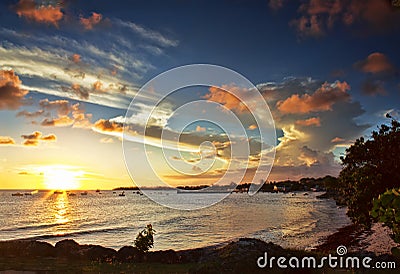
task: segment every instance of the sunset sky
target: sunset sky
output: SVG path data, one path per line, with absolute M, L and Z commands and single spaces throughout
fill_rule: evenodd
M 7 0 L 0 3 L 0 189 L 31 189 L 54 188 L 108 189 L 134 184 L 125 166 L 121 140 L 125 113 L 131 101 L 142 85 L 160 73 L 178 66 L 199 63 L 223 66 L 242 74 L 256 86 L 268 104 L 275 123 L 277 137 L 275 162 L 268 180 L 295 179 L 339 174 L 340 168 L 339 156 L 360 136 L 369 136 L 379 123 L 388 122 L 385 113 L 400 118 L 400 56 L 399 52 L 400 8 L 391 6 L 391 1 L 379 0 L 296 0 L 168 1 L 61 1 Z M 219 103 L 240 118 L 250 143 L 257 139 L 258 126 L 236 100 L 217 87 L 192 87 L 176 92 L 158 106 L 149 122 L 151 143 L 148 152 L 161 159 L 163 155 L 157 144 L 161 128 L 176 132 L 173 112 L 182 105 L 195 100 Z M 200 121 L 185 128 L 183 144 L 188 150 L 180 156 L 187 162 L 194 162 L 195 154 L 190 151 L 212 135 L 218 154 L 211 170 L 198 176 L 193 176 L 204 171 L 200 166 L 192 166 L 191 174 L 176 174 L 161 162 L 155 161 L 161 176 L 172 185 L 209 184 L 225 170 L 229 145 L 221 128 Z M 159 100 L 158 89 L 153 89 L 136 99 L 129 120 L 133 136 L 129 143 L 134 154 L 136 145 L 138 163 L 134 170 L 144 185 L 149 177 L 139 160 L 146 156 L 140 152 L 143 142 L 136 129 L 146 126 L 145 112 Z M 257 145 L 250 144 L 251 157 L 258 158 Z M 221 88 L 240 89 L 227 81 Z M 204 111 L 193 106 L 193 113 Z M 178 164 L 182 159 L 170 155 Z M 223 123 L 229 129 L 230 123 L 225 119 Z M 239 162 L 235 168 L 242 169 Z

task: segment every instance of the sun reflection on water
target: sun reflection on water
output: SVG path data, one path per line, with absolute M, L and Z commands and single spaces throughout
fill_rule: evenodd
M 54 218 L 56 223 L 59 224 L 65 224 L 69 222 L 69 214 L 70 216 L 69 207 L 69 203 L 68 198 L 66 193 L 64 193 L 60 195 L 57 195 L 54 201 Z

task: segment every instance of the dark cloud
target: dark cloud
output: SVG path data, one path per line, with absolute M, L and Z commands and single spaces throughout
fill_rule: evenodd
M 24 101 L 24 97 L 28 92 L 28 91 L 20 88 L 21 82 L 18 76 L 14 72 L 13 70 L 0 70 L 0 110 L 3 109 L 13 110 L 18 109 L 22 105 Z
M 73 93 L 77 95 L 80 99 L 85 99 L 85 100 L 89 99 L 89 89 L 86 88 L 81 86 L 81 85 L 75 83 L 68 87 L 62 86 L 61 88 L 63 92 Z
M 385 95 L 387 94 L 384 88 L 384 84 L 383 82 L 379 80 L 378 80 L 369 79 L 365 80 L 361 87 L 363 94 L 371 96 L 380 95 Z
M 47 111 L 51 111 L 55 110 L 56 111 L 58 115 L 67 115 L 71 112 L 71 108 L 68 100 L 59 100 L 49 101 L 47 98 L 40 101 L 39 104 L 40 107 Z
M 299 178 L 307 176 L 319 177 L 327 174 L 337 175 L 340 170 L 340 165 L 335 162 L 335 157 L 331 152 L 338 144 L 342 145 L 345 141 L 357 139 L 370 125 L 359 124 L 354 120 L 365 112 L 359 102 L 353 102 L 351 96 L 347 91 L 351 88 L 344 82 L 329 83 L 308 78 L 289 78 L 280 83 L 269 83 L 258 85 L 259 90 L 267 101 L 274 118 L 276 128 L 283 133 L 278 137 L 279 143 L 276 149 L 276 154 L 274 166 L 271 172 L 270 178 L 278 180 L 290 178 Z M 287 104 L 282 110 L 282 105 L 285 101 L 291 103 L 291 108 Z M 311 112 L 316 114 L 310 117 Z
M 109 132 L 122 132 L 123 130 L 123 124 L 108 120 L 102 119 L 100 119 L 94 123 L 94 127 L 100 131 Z
M 45 111 L 44 110 L 40 110 L 33 112 L 29 112 L 25 110 L 19 112 L 15 115 L 18 117 L 32 118 L 36 118 L 41 116 L 45 114 Z
M 282 8 L 284 4 L 285 0 L 269 0 L 268 6 L 272 9 L 274 10 L 278 10 Z
M 339 24 L 343 26 L 357 25 L 365 30 L 372 31 L 379 31 L 396 28 L 400 18 L 399 13 L 391 6 L 390 1 L 380 0 L 306 0 L 298 8 L 299 17 L 291 21 L 290 25 L 294 27 L 302 37 L 308 36 L 319 37 L 325 34 L 335 26 Z
M 23 143 L 23 145 L 28 146 L 38 146 L 40 141 L 56 141 L 56 136 L 57 135 L 51 134 L 44 136 L 43 135 L 41 132 L 37 131 L 27 135 L 21 135 L 21 137 L 25 140 Z

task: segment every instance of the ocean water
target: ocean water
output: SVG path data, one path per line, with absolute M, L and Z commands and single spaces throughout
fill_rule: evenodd
M 317 193 L 310 193 L 306 196 L 299 192 L 295 195 L 279 193 L 259 193 L 253 196 L 242 193 L 234 193 L 222 201 L 208 208 L 188 211 L 170 209 L 159 205 L 145 196 L 136 194 L 132 191 L 125 191 L 126 197 L 121 197 L 111 191 L 102 191 L 102 195 L 90 190 L 87 196 L 81 196 L 78 191 L 76 196 L 58 195 L 51 192 L 41 191 L 31 196 L 14 197 L 11 191 L 0 191 L 0 240 L 23 239 L 34 239 L 54 243 L 63 239 L 73 239 L 82 244 L 97 244 L 117 249 L 132 244 L 138 232 L 151 222 L 156 232 L 154 250 L 171 249 L 177 250 L 218 244 L 241 237 L 252 237 L 273 242 L 282 246 L 303 249 L 311 249 L 319 243 L 328 235 L 334 232 L 339 228 L 350 223 L 345 214 L 345 208 L 338 208 L 333 200 L 322 200 L 316 198 Z M 154 195 L 168 196 L 175 194 L 170 191 L 155 191 Z M 180 194 L 184 195 L 203 195 L 201 194 Z

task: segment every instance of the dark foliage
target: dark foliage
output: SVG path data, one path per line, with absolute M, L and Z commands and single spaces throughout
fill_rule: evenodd
M 147 227 L 140 232 L 139 233 L 136 238 L 134 242 L 135 246 L 139 251 L 146 252 L 151 248 L 152 248 L 154 244 L 154 240 L 153 236 L 155 232 L 153 229 L 151 224 L 148 224 Z
M 346 156 L 341 158 L 343 166 L 343 168 L 339 176 L 338 189 L 345 198 L 348 208 L 348 215 L 354 223 L 366 226 L 370 226 L 371 220 L 369 213 L 372 208 L 372 201 L 387 190 L 399 186 L 400 182 L 400 123 L 393 119 L 390 126 L 386 125 L 381 125 L 378 130 L 373 132 L 371 139 L 365 141 L 363 137 L 356 140 L 354 144 L 346 150 Z

